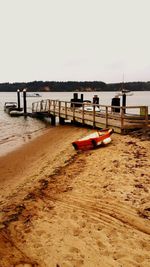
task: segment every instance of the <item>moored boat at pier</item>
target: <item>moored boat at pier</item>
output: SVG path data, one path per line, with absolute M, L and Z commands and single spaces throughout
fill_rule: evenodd
M 24 114 L 24 113 L 23 109 L 17 110 L 19 109 L 14 109 L 10 111 L 9 114 L 10 116 L 14 117 L 23 116 Z
M 10 110 L 18 108 L 17 107 L 17 102 L 5 102 L 4 107 L 4 111 L 8 113 L 9 113 Z
M 26 95 L 26 97 L 41 97 L 42 95 L 40 93 L 32 92 L 27 92 Z

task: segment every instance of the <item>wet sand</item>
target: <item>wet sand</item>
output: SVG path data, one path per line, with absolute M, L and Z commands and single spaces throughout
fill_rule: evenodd
M 1 206 L 0 215 L 0 267 L 29 267 L 33 266 L 48 267 L 103 267 L 108 266 L 121 267 L 146 267 L 150 266 L 150 166 L 150 142 L 137 139 L 130 136 L 112 135 L 112 141 L 108 146 L 88 151 L 76 152 L 70 143 L 76 139 L 92 131 L 91 130 L 68 126 L 55 127 L 49 130 L 42 136 L 37 138 L 16 151 L 0 158 L 0 190 L 1 194 L 0 199 Z

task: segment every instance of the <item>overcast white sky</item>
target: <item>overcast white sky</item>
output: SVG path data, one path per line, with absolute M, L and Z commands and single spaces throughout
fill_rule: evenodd
M 93 81 L 94 80 L 108 82 L 122 82 L 124 72 L 124 81 L 146 81 L 150 80 L 150 0 L 0 0 L 0 82 L 16 82 L 25 81 L 25 82 L 37 80 L 50 81 L 54 80 L 61 81 L 86 81 L 84 80 Z

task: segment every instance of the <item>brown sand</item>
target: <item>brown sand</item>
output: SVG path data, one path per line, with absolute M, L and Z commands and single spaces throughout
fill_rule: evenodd
M 120 267 L 150 267 L 150 261 L 150 146 L 150 142 L 139 140 L 130 136 L 112 135 L 112 142 L 108 146 L 80 153 L 74 150 L 71 143 L 77 138 L 87 134 L 90 130 L 67 126 L 58 126 L 57 128 L 53 128 L 43 135 L 16 151 L 0 159 L 0 168 L 1 172 L 0 179 L 1 200 L 0 221 L 0 267 L 29 267 L 33 266 L 48 267 L 105 267 L 109 266 Z

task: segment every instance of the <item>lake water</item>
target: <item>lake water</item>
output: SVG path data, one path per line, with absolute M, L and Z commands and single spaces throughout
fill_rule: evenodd
M 0 92 L 0 150 L 0 156 L 3 155 L 25 143 L 47 130 L 47 128 L 51 127 L 49 123 L 46 123 L 39 120 L 28 117 L 27 118 L 21 117 L 11 117 L 6 113 L 4 111 L 4 103 L 9 101 L 13 101 L 17 102 L 17 95 L 15 92 L 9 93 L 4 92 Z M 31 110 L 32 103 L 44 99 L 56 99 L 65 101 L 69 101 L 73 97 L 73 93 L 63 92 L 42 92 L 42 97 L 38 98 L 39 97 L 27 97 L 27 105 L 29 113 Z M 150 92 L 134 92 L 132 96 L 127 96 L 127 105 L 143 105 L 149 106 L 149 114 L 150 112 Z M 114 98 L 115 92 L 83 92 L 85 101 L 87 99 L 92 101 L 94 94 L 98 95 L 100 100 L 100 104 L 105 105 L 110 105 L 113 96 Z M 23 100 L 21 96 L 21 106 L 23 106 Z M 81 93 L 78 93 L 79 99 Z

